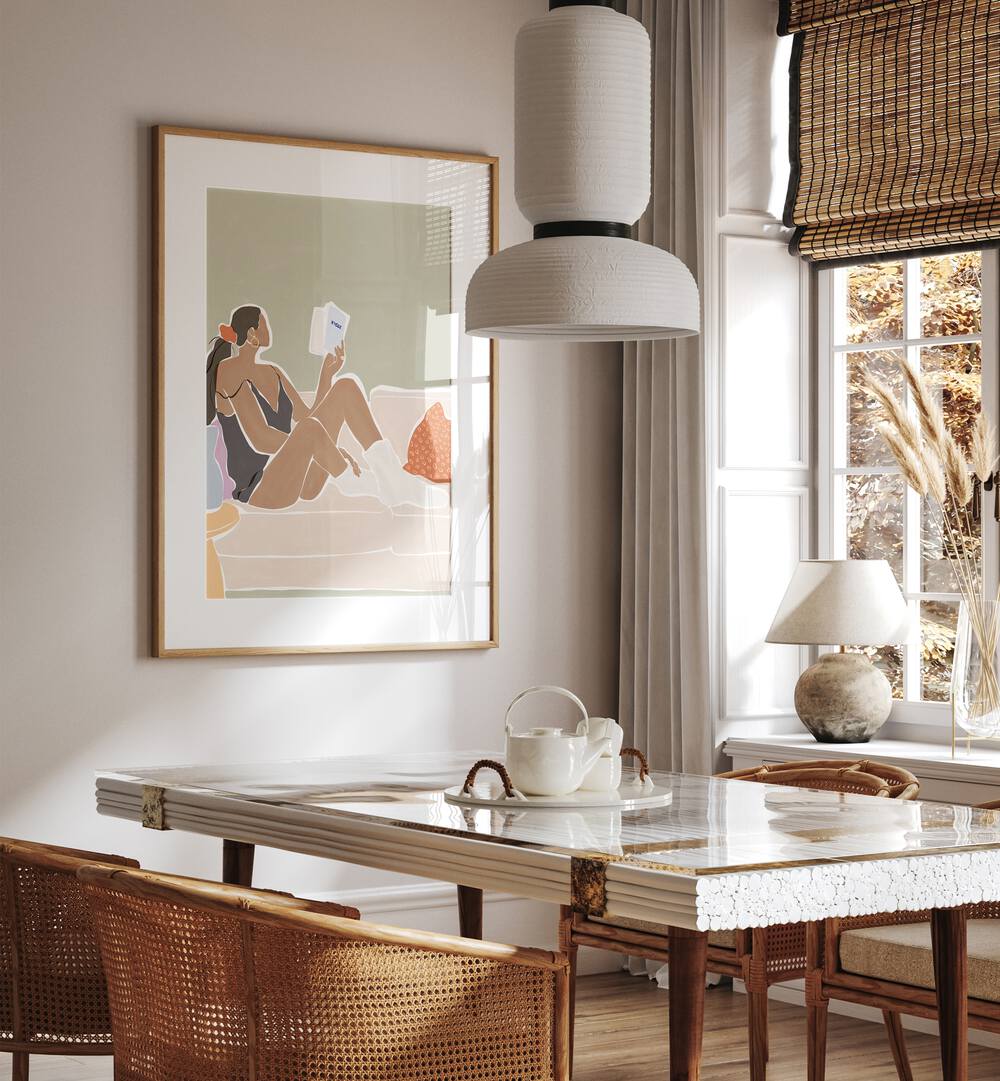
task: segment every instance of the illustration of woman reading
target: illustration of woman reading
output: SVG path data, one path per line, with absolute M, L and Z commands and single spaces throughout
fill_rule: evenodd
M 260 306 L 244 305 L 233 311 L 228 324 L 222 324 L 207 356 L 207 424 L 218 418 L 225 443 L 228 471 L 234 483 L 233 498 L 257 507 L 276 509 L 289 507 L 300 499 L 315 500 L 330 479 L 344 495 L 373 495 L 389 508 L 407 505 L 430 508 L 447 506 L 448 494 L 404 470 L 395 451 L 376 425 L 363 385 L 353 375 L 336 378 L 346 362 L 343 342 L 322 360 L 313 407 L 307 407 L 288 377 L 279 367 L 259 359 L 271 344 L 271 330 L 265 313 Z M 345 426 L 361 446 L 364 467 L 336 443 Z

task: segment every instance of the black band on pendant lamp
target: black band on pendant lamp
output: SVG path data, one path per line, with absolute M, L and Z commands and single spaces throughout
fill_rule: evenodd
M 573 220 L 569 221 L 559 221 L 535 224 L 533 233 L 535 239 L 565 236 L 595 236 L 616 237 L 630 239 L 632 234 L 631 227 L 625 223 L 590 220 Z
M 615 6 L 615 0 L 549 0 L 549 10 L 571 6 L 598 6 L 612 8 Z

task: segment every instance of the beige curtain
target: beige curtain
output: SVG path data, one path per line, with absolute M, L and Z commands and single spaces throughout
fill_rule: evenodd
M 621 638 L 619 712 L 623 723 L 657 768 L 707 773 L 712 767 L 712 718 L 710 714 L 706 409 L 702 337 L 698 336 L 672 341 L 625 344 L 624 379 Z M 627 12 L 646 26 L 653 46 L 653 169 L 651 202 L 638 227 L 638 239 L 665 248 L 684 261 L 701 284 L 704 259 L 702 160 L 703 123 L 702 62 L 702 0 L 628 0 Z

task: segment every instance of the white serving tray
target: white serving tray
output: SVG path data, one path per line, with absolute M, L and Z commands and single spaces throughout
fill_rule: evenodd
M 579 790 L 571 794 L 558 796 L 525 796 L 507 797 L 498 782 L 495 787 L 475 784 L 471 793 L 463 793 L 461 785 L 445 789 L 444 795 L 447 802 L 460 805 L 514 809 L 519 811 L 573 809 L 578 810 L 612 808 L 624 810 L 669 804 L 672 799 L 672 788 L 662 786 L 638 787 L 626 781 L 618 789 L 605 792 Z

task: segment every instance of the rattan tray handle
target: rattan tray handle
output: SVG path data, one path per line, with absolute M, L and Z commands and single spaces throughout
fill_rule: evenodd
M 497 773 L 503 785 L 505 796 L 512 799 L 517 798 L 518 794 L 504 765 L 498 761 L 486 759 L 482 759 L 473 764 L 467 775 L 462 789 L 462 793 L 469 794 L 479 770 L 483 768 L 491 769 Z
M 640 782 L 644 782 L 649 774 L 648 762 L 643 752 L 637 748 L 629 747 L 623 747 L 620 753 L 622 758 L 636 758 L 639 763 L 639 778 Z

